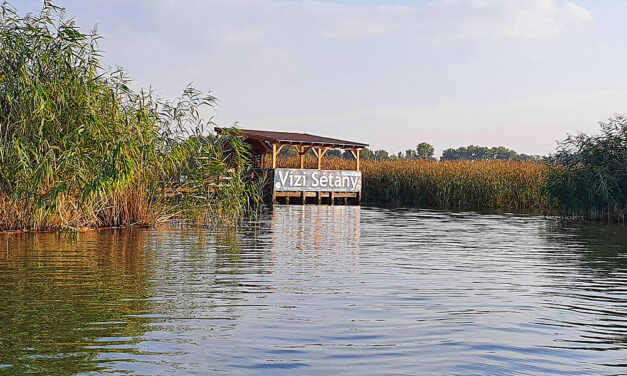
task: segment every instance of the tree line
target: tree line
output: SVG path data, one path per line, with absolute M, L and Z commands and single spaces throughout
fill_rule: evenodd
M 492 147 L 471 145 L 464 147 L 445 149 L 439 159 L 441 161 L 462 161 L 487 160 L 528 161 L 537 161 L 544 160 L 545 157 L 534 155 L 529 155 L 520 153 L 502 146 Z M 419 160 L 436 161 L 434 146 L 426 142 L 421 142 L 413 149 L 408 149 L 403 152 L 399 152 L 395 154 L 382 149 L 374 150 L 367 148 L 361 150 L 361 158 L 365 160 L 375 160 L 379 161 L 398 160 Z M 325 154 L 329 157 L 339 157 L 347 159 L 354 159 L 353 155 L 348 151 L 344 151 L 337 149 L 333 149 Z M 279 154 L 284 157 L 292 157 L 298 155 L 297 151 L 292 148 L 286 148 Z

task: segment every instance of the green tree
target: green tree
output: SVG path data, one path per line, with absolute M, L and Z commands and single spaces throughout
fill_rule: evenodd
M 374 153 L 375 159 L 379 161 L 389 160 L 390 158 L 389 153 L 386 151 L 382 149 L 378 150 L 377 149 Z
M 418 159 L 429 160 L 433 159 L 434 152 L 434 148 L 431 144 L 424 142 L 422 142 L 417 145 L 416 150 L 416 155 Z
M 373 151 L 368 148 L 363 148 L 360 152 L 360 158 L 366 160 L 371 160 L 375 159 L 375 155 Z
M 404 157 L 404 159 L 409 160 L 415 160 L 419 159 L 417 154 L 415 150 L 411 149 L 407 149 L 405 152 Z
M 444 150 L 440 160 L 491 160 L 495 159 L 502 160 L 519 160 L 519 155 L 514 151 L 502 146 L 489 148 L 481 146 L 470 145 L 467 147 L 460 147 L 456 149 L 450 148 Z
M 337 157 L 342 157 L 342 151 L 339 149 L 331 149 L 324 155 L 327 157 L 332 157 L 330 158 Z

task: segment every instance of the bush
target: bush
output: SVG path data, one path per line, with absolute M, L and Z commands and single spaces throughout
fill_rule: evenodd
M 555 155 L 551 156 L 551 160 L 554 166 L 551 170 L 546 188 L 549 194 L 556 198 L 562 215 L 583 217 L 590 220 L 617 221 L 624 222 L 627 214 L 627 118 L 623 115 L 616 115 L 607 122 L 600 122 L 601 133 L 597 135 L 587 135 L 582 133 L 568 138 L 561 143 Z

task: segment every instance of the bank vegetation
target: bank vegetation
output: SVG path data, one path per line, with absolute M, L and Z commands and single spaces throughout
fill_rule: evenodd
M 213 134 L 211 123 L 203 120 L 199 113 L 215 104 L 215 97 L 188 86 L 179 99 L 172 101 L 161 99 L 155 91 L 133 91 L 124 71 L 102 68 L 97 32 L 82 33 L 73 20 L 67 20 L 62 9 L 45 2 L 40 14 L 20 16 L 7 2 L 0 7 L 0 231 L 151 225 L 173 219 L 206 223 L 218 222 L 232 223 L 246 214 L 260 199 L 259 186 L 251 181 L 248 147 L 232 132 Z
M 550 168 L 547 164 L 536 162 L 525 162 L 494 160 L 486 161 L 461 161 L 405 160 L 397 159 L 388 161 L 364 160 L 360 163 L 363 176 L 362 201 L 367 203 L 455 210 L 491 210 L 536 213 L 548 213 L 551 209 L 551 199 L 543 191 Z M 350 170 L 356 167 L 354 160 L 338 157 L 324 158 L 322 168 L 327 169 Z M 297 157 L 279 159 L 279 166 L 297 168 L 300 162 Z M 315 168 L 317 161 L 311 156 L 305 163 L 305 168 Z
M 600 122 L 600 133 L 591 135 L 582 133 L 570 136 L 560 144 L 556 153 L 551 156 L 550 160 L 553 167 L 547 181 L 546 192 L 557 200 L 560 214 L 565 217 L 581 217 L 593 221 L 616 222 L 625 223 L 627 216 L 627 118 L 623 115 L 616 115 L 605 122 Z

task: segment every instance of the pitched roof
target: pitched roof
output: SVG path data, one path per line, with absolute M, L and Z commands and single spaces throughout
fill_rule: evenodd
M 237 129 L 242 136 L 248 139 L 263 141 L 273 144 L 288 144 L 311 145 L 338 148 L 363 148 L 369 146 L 368 144 L 331 138 L 318 136 L 305 133 L 282 132 L 258 130 L 241 129 Z M 220 132 L 225 128 L 219 128 L 215 128 L 216 132 Z

